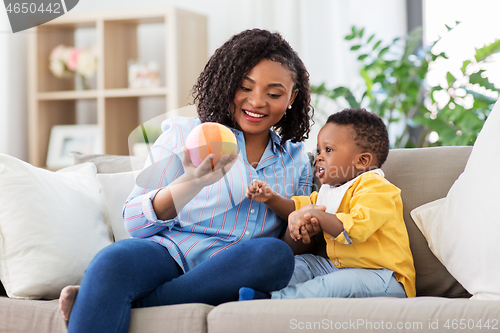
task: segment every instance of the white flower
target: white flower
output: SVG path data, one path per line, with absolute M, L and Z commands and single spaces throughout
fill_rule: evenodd
M 86 49 L 79 53 L 78 60 L 76 68 L 76 72 L 87 78 L 92 77 L 96 71 L 97 69 L 97 59 L 95 54 L 92 49 Z
M 53 49 L 50 55 L 50 59 L 49 68 L 56 77 L 70 77 L 76 73 L 78 73 L 86 78 L 92 77 L 97 69 L 97 47 L 95 46 L 82 50 L 72 47 L 68 47 L 61 45 L 59 45 Z
M 53 49 L 50 55 L 50 59 L 51 61 L 62 60 L 65 50 L 65 46 L 61 45 L 59 45 Z
M 57 60 L 54 60 L 50 62 L 50 66 L 49 67 L 52 73 L 57 77 L 61 77 L 65 76 L 65 66 L 61 61 Z

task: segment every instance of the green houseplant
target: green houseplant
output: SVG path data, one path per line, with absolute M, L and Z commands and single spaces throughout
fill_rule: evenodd
M 439 39 L 427 48 L 421 47 L 422 29 L 418 28 L 409 33 L 406 37 L 394 39 L 390 44 L 384 45 L 382 40 L 378 40 L 374 34 L 367 36 L 364 29 L 353 26 L 352 32 L 344 38 L 354 44 L 350 47 L 361 64 L 359 73 L 365 83 L 361 89 L 354 90 L 341 86 L 329 89 L 323 84 L 312 86 L 312 92 L 319 96 L 323 96 L 335 101 L 341 99 L 352 108 L 364 107 L 382 117 L 390 128 L 395 129 L 395 139 L 391 143 L 392 147 L 419 147 L 433 145 L 472 145 L 498 96 L 499 89 L 492 84 L 484 74 L 483 64 L 493 54 L 500 51 L 500 40 L 476 50 L 475 58 L 463 62 L 459 78 L 448 72 L 446 76 L 446 84 L 430 86 L 427 79 L 430 68 L 439 61 L 447 58 L 445 53 L 433 54 L 432 49 Z M 434 133 L 435 140 L 429 140 L 429 133 Z M 436 96 L 440 97 L 442 103 L 438 103 Z

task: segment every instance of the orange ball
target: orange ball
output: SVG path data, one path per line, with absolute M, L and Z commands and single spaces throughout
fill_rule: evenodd
M 214 154 L 215 158 L 212 162 L 212 169 L 217 162 L 223 154 L 229 155 L 233 153 L 238 153 L 238 147 L 236 138 L 233 132 L 225 126 L 218 123 L 210 122 L 206 122 L 196 126 L 192 131 L 191 131 L 186 139 L 186 146 L 189 150 L 191 160 L 194 165 L 197 166 L 210 154 Z

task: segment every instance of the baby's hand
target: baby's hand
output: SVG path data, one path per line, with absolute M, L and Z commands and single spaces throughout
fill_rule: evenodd
M 295 240 L 301 240 L 305 244 L 309 244 L 311 237 L 321 232 L 322 231 L 321 227 L 317 218 L 311 216 L 314 210 L 318 210 L 325 211 L 326 207 L 325 206 L 311 205 L 306 205 L 300 209 L 291 213 L 289 216 L 289 220 L 288 227 L 290 234 L 291 238 Z
M 291 238 L 296 241 L 302 239 L 301 232 L 301 230 L 306 224 L 306 214 L 305 214 L 299 210 L 290 213 L 288 221 L 288 229 L 290 233 Z M 310 215 L 307 216 L 310 220 Z
M 321 232 L 322 232 L 322 229 L 317 218 L 311 216 L 308 220 L 306 217 L 306 224 L 301 227 L 300 232 L 301 237 L 302 241 L 304 244 L 308 244 L 311 242 L 311 238 Z
M 273 192 L 270 186 L 266 183 L 262 181 L 258 180 L 254 180 L 247 188 L 245 194 L 246 198 L 256 200 L 256 201 L 264 203 L 269 200 L 272 196 Z

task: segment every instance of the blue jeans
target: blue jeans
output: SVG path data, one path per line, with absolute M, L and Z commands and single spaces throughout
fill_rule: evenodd
M 364 297 L 392 297 L 405 298 L 406 294 L 404 288 L 396 279 L 393 271 L 386 269 L 366 269 L 346 268 L 340 269 L 336 268 L 330 260 L 322 257 L 310 254 L 304 254 L 295 256 L 295 269 L 292 277 L 287 287 L 283 289 L 271 293 L 273 299 L 303 298 L 326 297 L 351 298 Z
M 238 292 L 241 287 L 249 287 L 264 292 L 270 292 L 285 287 L 293 273 L 294 261 L 293 253 L 286 243 L 276 238 L 259 238 L 245 241 L 228 248 L 184 274 L 180 268 L 163 246 L 154 242 L 141 239 L 127 239 L 114 243 L 100 251 L 89 265 L 83 278 L 80 289 L 72 310 L 68 326 L 68 333 L 81 332 L 128 332 L 131 307 L 144 307 L 198 302 L 216 305 L 226 302 L 238 300 Z

